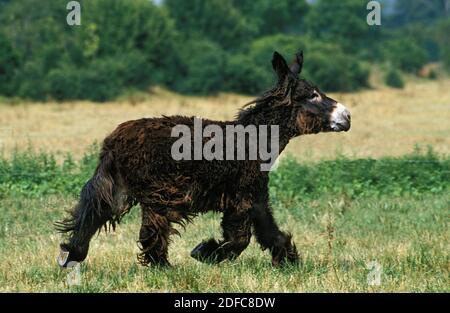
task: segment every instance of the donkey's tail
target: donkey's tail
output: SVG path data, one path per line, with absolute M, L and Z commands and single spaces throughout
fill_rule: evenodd
M 97 167 L 94 175 L 83 187 L 81 192 L 79 201 L 75 207 L 69 212 L 70 216 L 62 221 L 55 223 L 56 228 L 60 233 L 70 233 L 68 242 L 61 244 L 61 253 L 66 255 L 66 260 L 58 260 L 61 266 L 65 266 L 69 260 L 80 262 L 84 260 L 87 255 L 89 247 L 89 242 L 93 235 L 103 226 L 107 229 L 108 222 L 114 229 L 116 222 L 120 219 L 115 212 L 114 194 L 115 184 L 114 177 L 115 170 L 114 157 L 111 151 L 103 149 L 100 156 L 100 161 Z

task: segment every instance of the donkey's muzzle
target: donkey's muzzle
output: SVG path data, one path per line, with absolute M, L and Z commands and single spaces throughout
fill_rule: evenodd
M 332 130 L 338 132 L 343 131 L 347 131 L 350 129 L 351 123 L 351 117 L 350 113 L 345 106 L 340 103 L 337 103 L 331 114 L 330 119 L 330 126 Z

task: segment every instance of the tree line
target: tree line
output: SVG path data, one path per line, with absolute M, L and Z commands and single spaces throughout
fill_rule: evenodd
M 0 0 L 0 95 L 36 100 L 62 100 L 83 99 L 105 101 L 134 90 L 145 90 L 153 85 L 161 85 L 178 92 L 189 94 L 212 94 L 223 91 L 250 94 L 260 93 L 272 85 L 274 80 L 270 65 L 271 52 L 277 50 L 289 58 L 300 46 L 305 52 L 304 77 L 318 84 L 327 91 L 352 91 L 369 86 L 368 80 L 373 64 L 377 64 L 389 75 L 391 84 L 402 77 L 400 73 L 416 74 L 426 63 L 440 61 L 450 70 L 450 23 L 447 0 L 408 0 L 386 1 L 394 4 L 389 13 L 382 15 L 382 26 L 369 26 L 366 21 L 366 0 L 315 1 L 297 0 L 188 0 L 165 0 L 157 3 L 147 0 L 81 0 L 81 26 L 69 26 L 66 22 L 68 0 Z

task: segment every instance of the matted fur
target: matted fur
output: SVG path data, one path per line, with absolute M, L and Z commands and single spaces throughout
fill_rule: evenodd
M 82 261 L 86 258 L 90 240 L 96 231 L 109 224 L 113 228 L 132 207 L 139 203 L 142 210 L 142 222 L 139 238 L 141 252 L 138 257 L 142 265 L 152 264 L 165 265 L 170 264 L 167 258 L 170 235 L 178 233 L 173 227 L 174 223 L 183 225 L 191 220 L 198 214 L 210 211 L 223 212 L 223 238 L 219 241 L 212 239 L 206 240 L 198 245 L 190 254 L 196 259 L 207 262 L 219 262 L 226 259 L 235 259 L 248 245 L 253 232 L 263 249 L 271 251 L 273 265 L 298 262 L 298 254 L 289 234 L 279 230 L 270 209 L 268 188 L 269 174 L 260 170 L 262 160 L 222 161 L 218 160 L 176 161 L 171 157 L 171 146 L 177 138 L 170 137 L 172 128 L 177 125 L 187 125 L 193 132 L 194 118 L 182 116 L 164 116 L 159 118 L 143 118 L 122 123 L 104 140 L 98 166 L 93 176 L 82 189 L 79 202 L 74 208 L 67 219 L 58 224 L 58 230 L 69 233 L 68 241 L 60 245 L 62 250 L 70 252 L 67 262 Z M 290 69 L 280 54 L 275 53 L 272 62 L 279 79 L 276 86 L 242 109 L 233 121 L 220 121 L 202 120 L 203 127 L 214 124 L 225 130 L 226 125 L 279 125 L 279 148 L 281 153 L 291 139 L 299 135 L 329 130 L 330 114 L 336 102 L 322 94 L 323 103 L 313 105 L 306 100 L 318 89 L 306 81 L 297 78 L 302 66 L 303 54 L 297 54 Z

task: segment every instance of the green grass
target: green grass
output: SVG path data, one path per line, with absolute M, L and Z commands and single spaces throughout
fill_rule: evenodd
M 169 268 L 143 268 L 136 262 L 138 232 L 140 219 L 139 207 L 134 208 L 114 233 L 102 233 L 93 239 L 88 259 L 81 266 L 81 286 L 69 286 L 66 282 L 68 270 L 59 269 L 56 262 L 61 236 L 54 232 L 52 222 L 61 218 L 74 203 L 84 180 L 91 174 L 96 162 L 95 153 L 89 153 L 78 163 L 68 157 L 62 162 L 56 162 L 54 157 L 44 153 L 38 154 L 28 151 L 0 161 L 0 291 L 69 292 L 140 291 L 238 292 L 253 291 L 257 292 L 368 291 L 450 291 L 449 266 L 450 159 L 427 152 L 419 152 L 400 158 L 322 161 L 315 164 L 299 164 L 288 157 L 271 176 L 271 194 L 275 215 L 282 229 L 292 232 L 303 259 L 301 267 L 271 268 L 269 252 L 261 251 L 254 240 L 246 251 L 234 262 L 224 262 L 219 265 L 204 265 L 189 257 L 190 250 L 203 239 L 220 236 L 220 215 L 207 214 L 198 218 L 183 231 L 181 237 L 174 236 L 169 258 L 173 266 Z M 375 260 L 381 267 L 381 286 L 369 286 L 366 280 L 370 271 L 367 264 Z
M 316 199 L 326 195 L 342 194 L 352 198 L 356 197 L 389 195 L 402 196 L 411 196 L 424 194 L 439 194 L 448 189 L 450 181 L 450 157 L 439 156 L 431 149 L 424 151 L 417 149 L 412 153 L 399 158 L 386 157 L 379 159 L 350 159 L 342 157 L 334 160 L 315 163 L 300 164 L 293 158 L 288 156 L 281 164 L 277 170 L 271 173 L 272 197 L 299 200 Z M 57 162 L 55 155 L 43 152 L 37 153 L 30 149 L 23 152 L 14 152 L 10 158 L 0 157 L 0 196 L 17 196 L 36 197 L 52 195 L 69 195 L 76 197 L 85 181 L 91 177 L 97 164 L 98 147 L 94 145 L 91 149 L 80 161 L 76 162 L 70 155 L 66 155 L 61 162 Z

